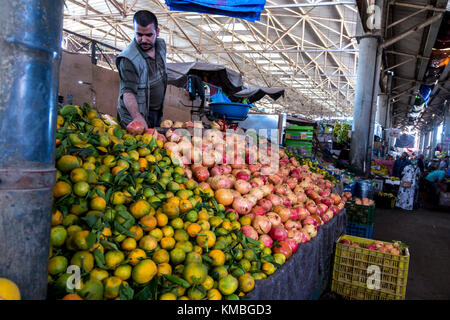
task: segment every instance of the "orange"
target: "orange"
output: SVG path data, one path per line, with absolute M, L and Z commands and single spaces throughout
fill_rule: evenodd
M 61 299 L 64 300 L 83 300 L 79 295 L 74 293 L 69 293 L 71 294 L 67 294 Z
M 186 256 L 185 263 L 186 265 L 192 263 L 202 263 L 202 257 L 200 253 L 192 252 L 188 252 Z
M 163 233 L 164 236 L 167 237 L 173 237 L 174 235 L 174 230 L 172 226 L 167 225 L 161 228 L 161 229 Z
M 170 261 L 175 265 L 177 265 L 181 263 L 185 260 L 186 256 L 186 253 L 180 248 L 176 248 L 170 251 Z
M 163 212 L 167 215 L 168 218 L 173 219 L 177 218 L 179 216 L 180 210 L 179 206 L 172 202 L 167 201 L 169 202 L 164 203 L 162 207 Z M 169 199 L 176 199 L 176 197 L 173 197 Z
M 94 256 L 88 251 L 77 251 L 72 257 L 70 264 L 79 266 L 80 268 L 84 268 L 86 272 L 90 272 L 93 269 L 94 265 Z
M 202 232 L 205 231 L 210 230 L 210 223 L 206 220 L 202 220 L 197 224 L 199 224 L 202 230 Z
M 64 155 L 58 159 L 56 163 L 56 167 L 61 171 L 63 172 L 67 172 L 71 171 L 76 168 L 79 168 L 82 164 L 80 159 L 75 156 L 69 155 Z
M 90 202 L 90 206 L 92 210 L 96 210 L 101 211 L 105 210 L 106 206 L 106 201 L 104 198 L 97 196 L 98 197 L 94 197 Z
M 177 300 L 177 296 L 173 293 L 169 292 L 165 292 L 167 293 L 164 293 L 159 296 L 159 300 Z
M 239 221 L 242 226 L 251 225 L 252 221 L 250 217 L 248 216 L 244 216 L 240 217 Z
M 136 240 L 133 238 L 129 237 L 127 238 L 121 242 L 121 248 L 126 251 L 130 251 L 136 248 L 137 244 Z
M 207 230 L 209 231 L 205 231 L 201 232 L 205 235 L 199 235 L 196 237 L 196 241 L 198 245 L 202 248 L 211 248 L 214 246 L 216 239 L 216 238 L 215 234 L 211 231 Z
M 181 212 L 183 213 L 188 211 L 192 209 L 192 205 L 190 201 L 188 200 L 181 200 L 180 203 L 179 207 Z
M 56 275 L 62 273 L 66 271 L 68 265 L 68 261 L 66 257 L 62 256 L 56 256 L 52 258 L 51 258 L 48 263 L 48 273 L 52 275 Z
M 133 203 L 130 207 L 130 212 L 135 218 L 139 219 L 146 215 L 150 213 L 151 206 L 150 205 L 146 200 L 142 200 L 142 199 Z
M 181 218 L 176 218 L 170 221 L 170 225 L 173 227 L 171 228 L 178 229 L 176 230 L 181 229 L 179 230 L 183 229 L 184 222 L 183 221 Z
M 127 169 L 121 166 L 117 165 L 111 169 L 111 172 L 113 176 L 117 176 L 119 173 L 121 171 L 125 169 Z M 127 171 L 124 171 L 124 173 L 127 173 Z
M 140 166 L 140 171 L 143 172 L 144 172 L 148 165 L 148 163 L 146 159 L 144 158 L 139 158 L 138 162 Z
M 247 292 L 252 291 L 255 285 L 255 281 L 253 277 L 252 277 L 250 273 L 245 273 L 238 278 L 239 282 L 239 289 L 243 292 Z
M 227 275 L 219 280 L 218 283 L 218 288 L 220 292 L 224 295 L 230 295 L 234 293 L 237 290 L 239 283 L 237 279 L 230 275 Z
M 172 268 L 170 264 L 168 263 L 160 263 L 162 264 L 158 264 L 157 269 L 157 276 L 160 277 L 165 274 L 167 275 L 171 275 L 172 273 Z
M 225 256 L 224 252 L 220 250 L 214 249 L 209 252 L 209 257 L 213 258 L 212 259 L 212 266 L 217 267 L 217 266 L 221 266 L 225 264 Z
M 276 270 L 275 266 L 271 263 L 270 262 L 266 262 L 265 264 L 264 262 L 261 268 L 261 269 L 266 275 L 270 275 L 274 273 Z
M 94 279 L 97 280 L 102 281 L 107 278 L 108 278 L 109 274 L 108 271 L 98 268 L 94 268 L 90 273 L 90 279 Z
M 175 248 L 179 248 L 183 250 L 184 252 L 188 253 L 193 251 L 194 247 L 192 243 L 192 242 L 185 240 L 187 241 L 178 241 L 175 246 Z
M 109 269 L 114 269 L 123 261 L 125 257 L 123 252 L 116 250 L 109 250 L 105 255 L 105 263 L 106 267 L 111 268 Z
M 201 226 L 199 224 L 195 223 L 191 223 L 187 228 L 187 230 L 186 230 L 190 237 L 196 237 L 199 232 L 201 232 Z
M 202 300 L 206 295 L 206 291 L 203 289 L 202 291 L 201 287 L 190 287 L 188 290 L 188 295 L 189 299 L 194 300 Z
M 189 235 L 185 230 L 181 229 L 176 229 L 174 235 L 174 239 L 177 241 L 188 241 L 189 239 Z
M 214 284 L 214 279 L 210 276 L 208 275 L 205 280 L 201 285 L 207 290 L 209 290 L 213 288 Z
M 58 198 L 66 195 L 71 193 L 72 192 L 72 188 L 71 185 L 66 182 L 62 181 L 57 181 L 53 189 L 53 194 L 55 198 Z
M 149 235 L 153 236 L 157 241 L 159 241 L 163 238 L 163 234 L 161 230 L 162 229 L 156 228 L 152 230 L 149 233 Z
M 228 189 L 217 189 L 215 193 L 215 198 L 219 204 L 221 204 L 225 206 L 228 206 L 232 204 L 234 199 L 232 192 Z
M 232 230 L 232 226 L 230 221 L 224 221 L 222 224 L 222 228 L 223 228 L 228 231 L 231 231 Z
M 133 225 L 128 231 L 132 233 L 134 235 L 134 239 L 137 241 L 139 241 L 143 236 L 143 230 L 140 226 L 136 225 Z
M 63 216 L 61 212 L 62 211 L 57 210 L 52 213 L 51 224 L 52 226 L 56 226 L 62 224 L 63 220 Z
M 147 236 L 142 237 L 139 242 L 139 247 L 144 250 L 148 251 L 152 251 L 153 250 L 157 247 L 158 243 L 156 239 L 150 235 L 145 235 Z
M 113 205 L 117 205 L 124 204 L 125 202 L 125 194 L 124 196 L 123 192 L 117 191 L 112 194 L 110 198 L 110 203 Z
M 114 276 L 115 276 L 125 281 L 126 280 L 128 280 L 131 276 L 132 270 L 132 266 L 131 266 L 128 264 L 122 264 L 124 265 L 119 265 L 114 271 Z
M 136 161 L 138 161 L 139 157 L 139 153 L 135 150 L 132 150 L 128 152 L 128 156 L 135 160 Z
M 210 216 L 208 212 L 205 210 L 203 209 L 198 212 L 198 220 L 209 220 Z
M 157 213 L 156 216 L 157 221 L 157 225 L 160 227 L 167 225 L 168 221 L 168 216 L 166 214 L 162 213 Z
M 173 249 L 175 245 L 175 239 L 171 237 L 163 237 L 160 241 L 161 248 L 169 250 Z
M 63 245 L 65 243 L 67 236 L 67 230 L 62 226 L 56 226 L 51 229 L 50 237 L 50 241 L 51 245 L 55 247 L 59 247 Z
M 133 266 L 137 265 L 139 262 L 141 260 L 146 258 L 146 254 L 144 250 L 137 248 L 135 249 L 134 249 L 128 254 L 127 259 L 131 260 L 129 261 L 129 265 L 130 264 Z
M 167 250 L 163 249 L 158 249 L 160 250 L 156 250 L 153 255 L 152 258 L 153 261 L 158 264 L 163 263 L 168 263 L 170 260 L 170 256 Z
M 208 271 L 206 266 L 204 264 L 200 263 L 190 263 L 190 264 L 184 266 L 183 275 L 184 279 L 190 283 L 192 285 L 199 284 L 203 283 L 206 279 Z
M 88 179 L 88 174 L 86 170 L 82 168 L 76 168 L 72 170 L 70 174 L 70 179 L 73 183 L 82 182 L 86 182 Z
M 73 187 L 74 194 L 80 197 L 84 197 L 89 192 L 90 186 L 88 183 L 84 181 L 79 181 L 81 182 L 76 182 Z
M 121 286 L 122 281 L 119 277 L 113 276 L 104 280 L 104 297 L 107 299 L 112 299 L 116 298 L 119 294 L 120 284 Z
M 156 227 L 157 223 L 157 219 L 154 216 L 150 215 L 146 215 L 140 219 L 140 223 L 146 226 L 143 230 L 148 232 L 152 230 Z
M 215 289 L 210 289 L 207 293 L 208 300 L 222 300 L 222 296 L 219 290 Z
M 109 168 L 111 168 L 115 167 L 117 163 L 115 157 L 116 156 L 111 155 L 107 155 L 103 158 L 102 163 Z
M 148 259 L 140 261 L 136 266 L 134 266 L 132 273 L 132 278 L 136 283 L 140 284 L 144 284 L 150 282 L 156 274 L 157 272 L 157 267 L 155 263 L 151 260 L 149 259 Z

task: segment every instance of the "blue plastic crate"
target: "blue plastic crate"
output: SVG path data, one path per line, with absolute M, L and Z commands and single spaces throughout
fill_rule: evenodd
M 209 103 L 210 109 L 213 115 L 219 118 L 223 118 L 231 120 L 245 120 L 252 105 L 239 103 L 232 103 L 222 102 L 220 103 Z
M 373 235 L 373 224 L 371 225 L 363 225 L 347 222 L 346 227 L 346 234 L 348 235 L 359 236 L 357 237 L 372 239 Z

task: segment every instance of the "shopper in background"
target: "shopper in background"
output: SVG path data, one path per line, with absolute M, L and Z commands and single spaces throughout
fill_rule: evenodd
M 445 156 L 447 157 L 441 159 L 439 165 L 439 170 L 446 170 L 448 169 L 449 161 L 449 156 Z
M 401 175 L 402 175 L 401 183 L 397 197 L 396 206 L 401 208 L 405 210 L 413 210 L 415 205 L 417 201 L 419 182 L 420 171 L 416 164 L 414 159 L 413 162 L 409 162 L 404 168 Z
M 133 40 L 120 54 L 115 61 L 119 72 L 120 82 L 120 88 L 117 117 L 122 127 L 126 127 L 131 122 L 136 120 L 142 123 L 147 127 L 159 127 L 162 119 L 163 111 L 163 106 L 167 85 L 166 56 L 166 45 L 163 39 L 158 38 L 160 30 L 156 16 L 148 10 L 142 10 L 135 13 L 133 20 L 134 32 L 135 36 Z
M 408 154 L 405 152 L 403 152 L 400 158 L 397 159 L 394 164 L 393 171 L 393 176 L 400 178 L 402 177 L 404 168 L 409 164 L 410 164 L 410 160 L 408 158 Z
M 417 165 L 420 170 L 422 175 L 423 175 L 425 171 L 425 167 L 424 156 L 425 155 L 421 154 L 418 156 Z
M 431 204 L 437 204 L 439 201 L 439 193 L 443 188 L 443 183 L 447 179 L 449 175 L 449 171 L 439 170 L 435 170 L 427 175 L 425 178 L 426 188 L 428 192 L 428 198 Z

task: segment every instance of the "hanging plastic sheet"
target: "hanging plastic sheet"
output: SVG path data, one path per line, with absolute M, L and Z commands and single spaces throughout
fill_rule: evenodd
M 430 95 L 433 89 L 434 85 L 426 85 L 422 84 L 420 87 L 420 94 L 425 103 L 427 104 L 430 97 Z
M 395 143 L 395 147 L 400 148 L 414 148 L 414 136 L 405 134 L 401 134 L 399 138 L 397 138 Z
M 171 11 L 177 11 L 194 12 L 221 15 L 243 19 L 253 22 L 259 20 L 261 12 L 264 8 L 266 0 L 165 0 L 166 5 L 170 8 Z

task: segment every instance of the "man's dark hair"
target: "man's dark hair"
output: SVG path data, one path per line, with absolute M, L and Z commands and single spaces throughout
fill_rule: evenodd
M 157 17 L 151 12 L 147 10 L 141 10 L 136 12 L 133 18 L 133 23 L 137 22 L 136 23 L 141 26 L 144 27 L 148 26 L 148 25 L 153 23 L 156 29 L 158 28 L 158 24 Z

